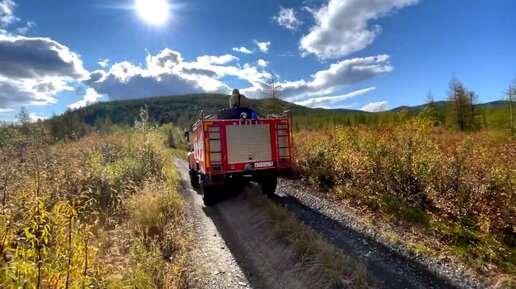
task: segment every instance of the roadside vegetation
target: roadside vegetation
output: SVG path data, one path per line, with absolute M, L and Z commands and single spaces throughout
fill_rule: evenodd
M 419 236 L 417 240 L 403 236 L 393 236 L 395 242 L 403 242 L 416 253 L 432 255 L 447 255 L 464 262 L 488 275 L 501 278 L 505 275 L 512 276 L 516 273 L 516 140 L 505 133 L 488 131 L 458 132 L 438 126 L 424 115 L 415 119 L 405 119 L 402 112 L 397 125 L 377 128 L 339 126 L 323 132 L 301 132 L 294 135 L 296 170 L 299 175 L 348 205 L 366 209 L 385 224 L 400 223 L 410 232 Z
M 31 124 L 23 122 L 17 127 L 4 130 L 0 140 L 0 192 L 1 196 L 0 233 L 0 284 L 5 288 L 179 288 L 185 287 L 188 236 L 184 228 L 184 210 L 183 201 L 177 191 L 178 180 L 169 149 L 165 149 L 166 135 L 149 125 L 146 112 L 142 111 L 135 128 L 119 128 L 103 133 L 94 133 L 79 139 L 73 133 L 57 140 L 43 123 Z

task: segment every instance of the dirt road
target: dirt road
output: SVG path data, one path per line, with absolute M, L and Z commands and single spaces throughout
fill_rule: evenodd
M 202 195 L 190 187 L 187 165 L 185 161 L 176 158 L 176 164 L 182 185 L 183 194 L 189 207 L 189 216 L 195 243 L 191 254 L 192 262 L 198 269 L 191 274 L 191 288 L 313 288 L 317 281 L 303 273 L 302 269 L 291 263 L 289 256 L 289 249 L 283 244 L 276 241 L 273 234 L 263 221 L 265 217 L 240 194 L 229 192 L 214 206 L 205 207 L 202 201 Z M 278 203 L 284 206 L 303 222 L 311 227 L 346 254 L 365 264 L 372 279 L 376 280 L 378 288 L 454 288 L 447 282 L 436 277 L 419 266 L 417 266 L 371 240 L 354 231 L 344 227 L 337 222 L 330 219 L 312 208 L 303 205 L 287 195 L 278 196 Z
M 189 207 L 189 217 L 195 243 L 191 255 L 191 261 L 197 268 L 190 278 L 190 287 L 195 288 L 310 288 L 311 281 L 300 274 L 299 269 L 289 261 L 289 251 L 286 247 L 275 240 L 263 221 L 263 216 L 240 195 L 229 193 L 226 200 L 222 199 L 213 206 L 207 207 L 203 205 L 202 196 L 190 186 L 188 178 L 188 171 L 186 162 L 178 159 L 176 163 L 182 185 L 184 196 Z

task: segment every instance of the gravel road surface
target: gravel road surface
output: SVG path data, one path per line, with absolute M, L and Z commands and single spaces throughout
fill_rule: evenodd
M 189 283 L 191 288 L 312 288 L 316 281 L 302 271 L 304 270 L 290 261 L 289 249 L 275 239 L 271 230 L 265 225 L 263 213 L 259 211 L 239 192 L 222 192 L 223 196 L 215 205 L 207 207 L 203 204 L 201 192 L 193 189 L 189 184 L 188 165 L 184 160 L 177 158 L 175 162 L 180 177 L 182 192 L 188 206 L 188 215 L 194 242 L 190 257 L 192 263 L 196 269 L 191 274 Z M 277 202 L 288 210 L 302 222 L 310 226 L 330 243 L 342 250 L 347 255 L 365 264 L 369 274 L 376 281 L 379 288 L 397 289 L 408 288 L 481 288 L 480 285 L 464 279 L 451 282 L 449 278 L 441 278 L 422 264 L 418 263 L 399 252 L 375 240 L 375 238 L 353 225 L 353 220 L 347 218 L 328 201 L 309 194 L 293 181 L 281 180 L 277 192 Z
M 330 242 L 340 248 L 347 254 L 365 263 L 368 270 L 380 280 L 383 288 L 490 288 L 488 282 L 479 278 L 458 265 L 449 263 L 444 260 L 431 260 L 420 255 L 415 256 L 405 251 L 402 247 L 389 244 L 373 229 L 362 225 L 357 216 L 348 208 L 339 206 L 319 192 L 314 188 L 309 187 L 301 182 L 294 180 L 281 179 L 278 184 L 277 194 L 279 203 L 326 238 Z
M 201 194 L 190 186 L 187 163 L 177 158 L 176 163 L 182 186 L 182 192 L 189 207 L 188 213 L 194 240 L 193 248 L 191 252 L 191 262 L 197 270 L 191 272 L 190 283 L 190 288 L 312 288 L 310 285 L 313 280 L 309 280 L 296 265 L 291 263 L 288 248 L 282 244 L 276 241 L 270 229 L 265 225 L 263 213 L 259 211 L 240 194 L 233 192 L 225 192 L 218 203 L 209 207 L 204 206 Z

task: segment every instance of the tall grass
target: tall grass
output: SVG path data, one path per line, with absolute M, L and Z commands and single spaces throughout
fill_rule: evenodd
M 297 134 L 295 138 L 296 149 L 295 154 L 297 172 L 310 182 L 336 195 L 346 202 L 378 211 L 391 220 L 403 221 L 437 235 L 441 242 L 448 245 L 454 253 L 468 259 L 479 268 L 488 263 L 496 264 L 502 271 L 515 273 L 516 259 L 515 241 L 516 233 L 516 143 L 514 139 L 500 138 L 485 132 L 466 134 L 453 133 L 433 127 L 423 120 L 414 119 L 393 127 L 374 129 L 363 127 L 338 127 L 326 133 L 307 132 Z
M 10 145 L 6 140 L 0 148 L 0 192 L 2 201 L 0 219 L 0 283 L 2 288 L 62 288 L 93 287 L 178 288 L 183 286 L 184 274 L 186 263 L 186 235 L 183 231 L 183 205 L 177 190 L 177 176 L 168 151 L 164 148 L 165 138 L 157 131 L 143 124 L 138 129 L 122 134 L 93 135 L 77 140 L 68 140 L 52 145 L 42 139 Z M 107 247 L 120 246 L 122 241 L 128 248 L 119 248 L 119 260 L 114 261 Z M 113 262 L 121 263 L 117 270 L 105 270 Z

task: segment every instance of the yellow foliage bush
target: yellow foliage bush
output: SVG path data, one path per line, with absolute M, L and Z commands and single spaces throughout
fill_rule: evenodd
M 367 206 L 399 219 L 426 226 L 433 223 L 444 242 L 465 247 L 471 256 L 513 268 L 516 260 L 515 246 L 516 226 L 516 140 L 491 137 L 487 131 L 467 134 L 453 133 L 435 127 L 420 119 L 412 119 L 396 126 L 373 129 L 365 127 L 340 127 L 324 132 L 302 132 L 295 135 L 295 167 L 300 176 L 353 204 Z
M 140 264 L 144 254 L 158 254 L 163 262 L 155 262 L 150 273 L 139 265 L 129 269 L 123 284 L 131 287 L 132 276 L 140 274 L 154 275 L 156 270 L 173 272 L 177 275 L 152 280 L 152 284 L 140 288 L 152 288 L 163 285 L 164 280 L 175 280 L 167 283 L 169 288 L 181 287 L 181 266 L 185 266 L 184 247 L 183 235 L 173 236 L 164 232 L 172 227 L 176 232 L 182 229 L 182 203 L 177 191 L 177 178 L 168 153 L 164 148 L 164 138 L 155 130 L 144 126 L 137 130 L 125 134 L 93 135 L 74 141 L 67 140 L 53 145 L 42 142 L 34 142 L 29 145 L 17 146 L 0 146 L 0 196 L 2 203 L 0 218 L 0 288 L 53 288 L 116 287 L 116 282 L 110 282 L 104 271 L 104 256 L 100 250 L 102 236 L 111 228 L 125 223 L 128 216 L 146 235 L 156 226 L 160 238 L 147 238 L 139 234 L 134 234 L 133 251 L 126 257 L 140 256 Z M 155 212 L 159 217 L 154 220 L 146 214 Z M 133 205 L 135 210 L 125 210 L 128 203 Z M 165 257 L 170 259 L 174 257 L 174 262 L 165 262 Z M 132 264 L 138 264 L 133 258 Z

